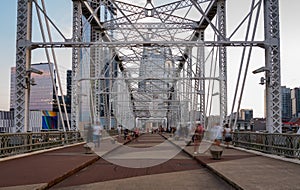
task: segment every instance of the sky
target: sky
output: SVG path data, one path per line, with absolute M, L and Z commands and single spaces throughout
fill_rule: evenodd
M 298 8 L 300 5 L 300 0 L 279 0 L 280 20 L 280 31 L 281 61 L 281 85 L 291 88 L 300 87 L 300 79 L 299 72 L 300 68 L 299 63 L 300 61 L 298 56 L 300 39 L 300 28 L 299 24 L 300 12 Z M 0 13 L 0 23 L 1 27 L 0 32 L 0 62 L 1 66 L 0 73 L 0 110 L 9 110 L 10 92 L 10 68 L 15 66 L 16 54 L 15 50 L 16 44 L 16 34 L 17 0 L 1 0 Z M 249 73 L 249 80 L 245 89 L 241 108 L 254 110 L 254 117 L 264 117 L 264 86 L 258 85 L 260 78 L 264 75 L 260 74 L 255 75 Z M 62 31 L 68 34 L 70 39 L 72 22 L 69 21 L 72 19 L 72 0 L 45 0 L 49 14 Z M 237 66 L 228 62 L 228 80 L 233 81 L 228 83 L 228 113 L 231 109 L 232 94 L 234 93 L 235 82 L 237 74 Z M 242 5 L 249 4 L 250 0 L 226 0 L 232 4 L 227 10 L 227 13 L 230 23 L 231 19 L 237 19 L 236 16 L 243 10 L 239 8 Z M 254 63 L 250 65 L 249 72 L 262 66 L 263 66 L 264 62 L 258 58 L 253 60 Z M 60 57 L 65 56 L 65 52 L 62 49 L 57 52 L 58 61 Z M 71 69 L 71 63 L 62 64 L 62 69 Z M 40 60 L 39 56 L 35 54 L 32 59 L 37 62 L 46 61 L 44 60 Z M 36 33 L 36 28 L 33 28 L 33 33 Z

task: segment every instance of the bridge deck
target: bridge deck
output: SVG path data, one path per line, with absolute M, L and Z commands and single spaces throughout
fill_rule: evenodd
M 247 189 L 300 189 L 300 183 L 299 179 L 300 173 L 300 163 L 297 159 L 294 163 L 272 158 L 240 150 L 236 148 L 224 149 L 222 156 L 220 160 L 213 160 L 209 151 L 197 155 L 193 155 L 193 146 L 188 146 L 183 150 L 188 154 L 210 170 L 222 177 L 226 181 L 238 188 Z M 85 150 L 82 143 L 78 145 L 71 146 L 41 153 L 13 159 L 0 159 L 0 189 L 42 189 L 51 186 L 61 180 L 70 177 L 70 175 L 91 164 L 99 161 L 99 157 L 94 154 L 85 154 Z M 104 183 L 110 183 L 116 185 L 126 185 L 127 181 L 134 181 L 135 178 L 129 178 L 89 184 L 90 189 L 95 189 Z M 143 184 L 141 176 L 135 181 L 139 181 L 139 189 L 147 189 L 147 186 L 142 187 Z M 169 179 L 174 182 L 174 178 L 173 173 L 167 173 L 168 178 L 164 178 L 165 180 Z M 150 179 L 156 179 L 157 173 L 146 177 Z M 202 142 L 200 147 L 204 148 L 209 145 L 205 142 Z M 183 141 L 173 142 L 180 146 Z M 195 175 L 201 175 L 195 170 Z M 150 185 L 145 179 L 145 185 Z

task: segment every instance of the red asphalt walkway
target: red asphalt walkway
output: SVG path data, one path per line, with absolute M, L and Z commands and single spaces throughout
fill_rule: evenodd
M 234 186 L 238 189 L 288 189 L 300 189 L 300 160 L 293 159 L 294 163 L 286 160 L 292 160 L 274 156 L 270 159 L 270 155 L 264 156 L 260 153 L 246 151 L 236 148 L 224 149 L 222 156 L 220 160 L 213 160 L 209 151 L 199 154 L 193 156 L 193 146 L 187 146 L 184 149 L 190 156 Z M 45 189 L 64 179 L 85 167 L 97 161 L 100 158 L 95 154 L 87 154 L 82 144 L 75 144 L 77 145 L 67 146 L 53 150 L 48 150 L 37 154 L 33 153 L 23 157 L 13 158 L 14 157 L 0 159 L 0 189 Z M 205 146 L 204 143 L 200 145 Z
M 42 189 L 52 185 L 79 170 L 96 161 L 99 157 L 94 154 L 85 154 L 85 150 L 82 143 L 77 145 L 71 146 L 51 151 L 44 152 L 39 154 L 35 154 L 27 156 L 4 161 L 0 161 L 0 188 L 7 187 L 13 187 L 14 190 L 18 188 L 23 189 Z

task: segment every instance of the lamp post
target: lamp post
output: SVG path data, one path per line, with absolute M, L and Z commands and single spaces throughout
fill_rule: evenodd
M 26 98 L 25 99 L 25 117 L 24 128 L 24 132 L 27 132 L 29 128 L 29 122 L 30 112 L 29 108 L 30 98 L 30 92 L 31 86 L 37 85 L 36 84 L 33 78 L 31 78 L 31 73 L 33 73 L 41 75 L 43 74 L 43 72 L 39 70 L 33 68 L 29 68 L 31 69 L 26 70 L 25 82 L 25 86 L 23 86 L 25 89 Z
M 258 84 L 265 85 L 265 93 L 266 113 L 266 130 L 270 133 L 274 133 L 273 124 L 272 118 L 274 113 L 273 112 L 272 108 L 273 102 L 272 103 L 273 96 L 270 89 L 272 88 L 274 84 L 273 83 L 270 79 L 271 79 L 271 70 L 269 67 L 265 66 L 255 70 L 252 72 L 253 74 L 262 73 L 262 72 L 265 73 L 265 78 L 261 76 L 260 83 Z M 281 127 L 280 130 L 281 132 Z

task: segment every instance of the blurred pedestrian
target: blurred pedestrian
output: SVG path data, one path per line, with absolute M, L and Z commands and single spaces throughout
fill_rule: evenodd
M 198 124 L 195 130 L 193 138 L 194 144 L 194 154 L 197 154 L 198 153 L 200 144 L 203 138 L 204 132 L 205 131 L 202 125 L 200 124 Z
M 127 140 L 127 138 L 129 134 L 129 130 L 126 128 L 124 131 L 124 140 Z
M 220 146 L 221 142 L 222 142 L 223 134 L 224 129 L 220 125 L 216 123 L 213 127 L 212 126 L 211 133 L 213 138 L 214 144 Z
M 118 137 L 121 137 L 122 126 L 120 125 L 118 125 L 117 128 L 118 133 Z
M 224 132 L 223 132 L 225 139 L 224 138 L 227 149 L 229 146 L 229 144 L 232 140 L 232 132 L 231 127 L 230 129 L 228 124 L 225 124 L 224 127 Z
M 92 142 L 93 142 L 93 129 L 92 125 L 88 125 L 87 130 L 87 143 Z
M 98 122 L 97 121 L 96 125 L 93 126 L 93 132 L 95 147 L 100 147 L 100 143 L 102 135 L 103 128 L 101 124 Z
M 139 132 L 140 134 L 139 129 L 137 126 L 134 131 L 134 136 L 135 142 L 138 142 L 138 139 L 137 139 L 139 136 Z

